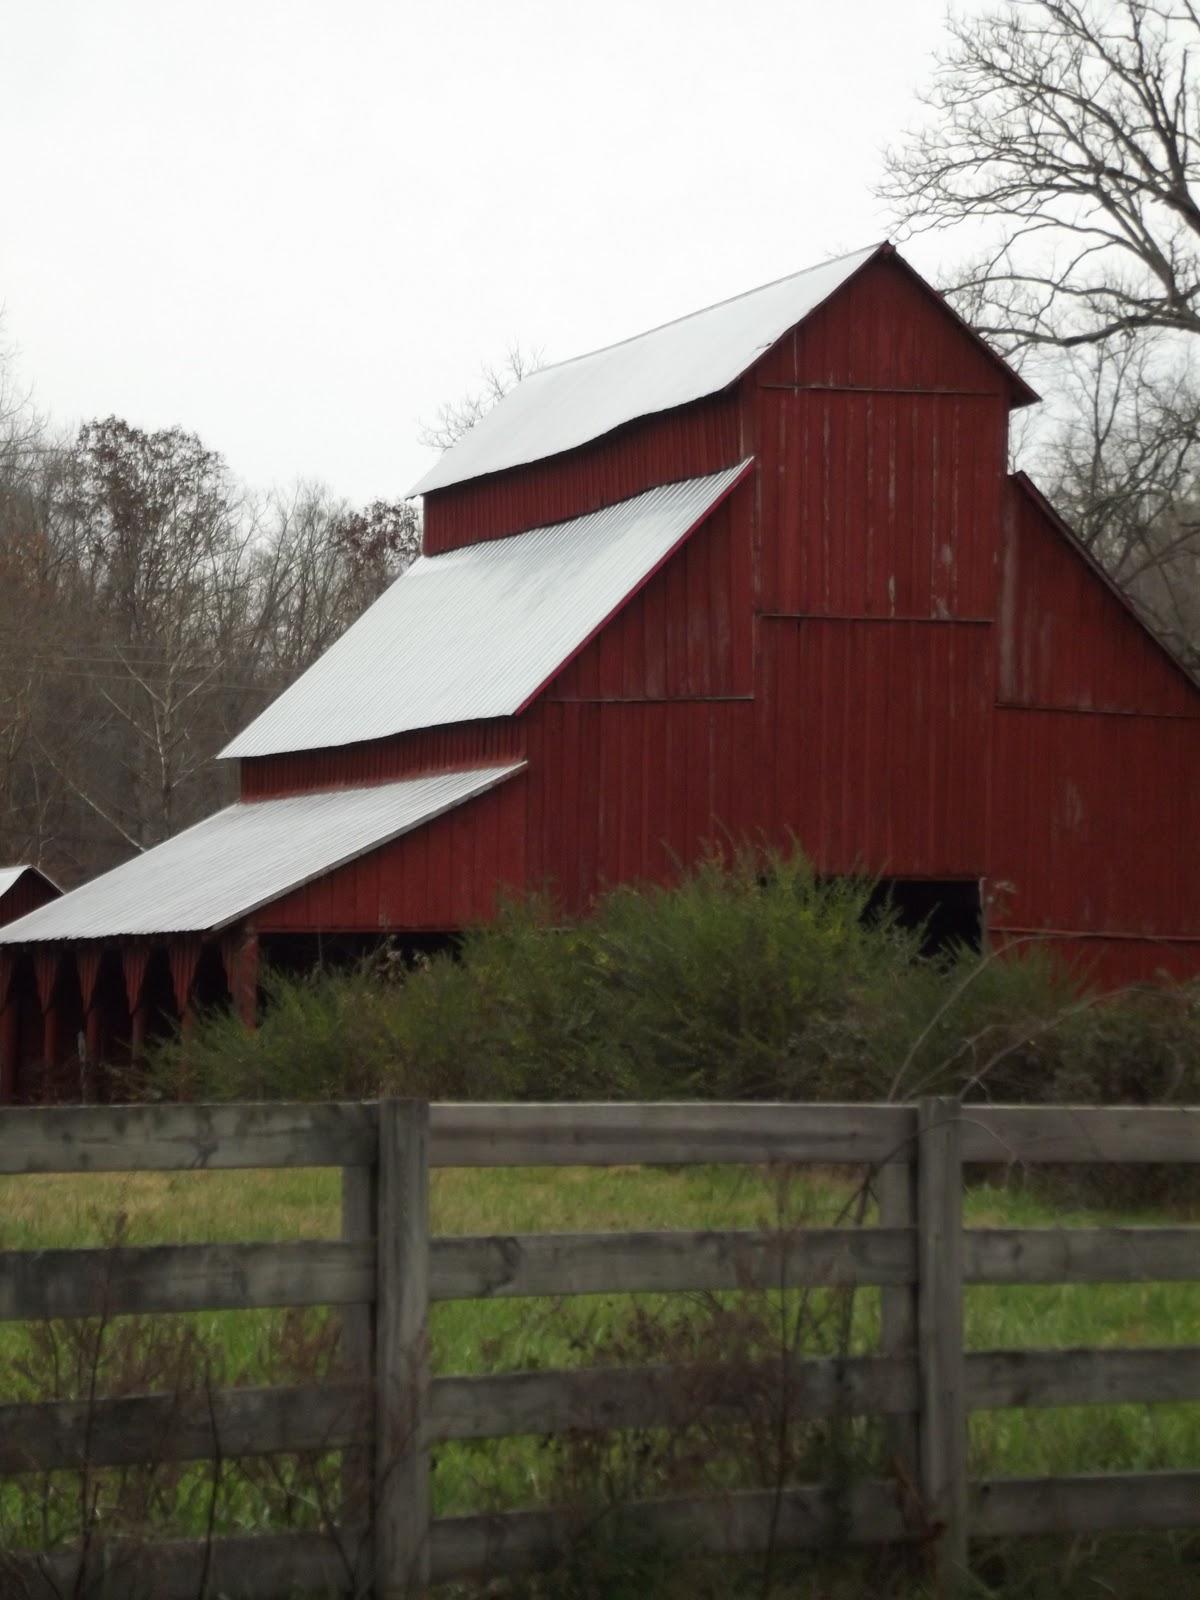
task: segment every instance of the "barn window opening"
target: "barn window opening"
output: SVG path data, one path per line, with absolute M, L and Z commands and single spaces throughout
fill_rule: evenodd
M 936 956 L 959 944 L 978 952 L 982 945 L 982 902 L 980 880 L 934 880 L 893 878 L 878 880 L 865 908 L 867 916 L 890 905 L 902 926 L 913 929 L 923 928 L 922 955 Z

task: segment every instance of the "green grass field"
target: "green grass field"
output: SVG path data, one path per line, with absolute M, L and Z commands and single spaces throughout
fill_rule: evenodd
M 783 1187 L 762 1173 L 729 1168 L 617 1169 L 440 1172 L 434 1176 L 433 1219 L 437 1233 L 589 1231 L 637 1227 L 828 1225 L 842 1215 L 854 1192 L 850 1179 L 831 1173 L 807 1174 Z M 0 1248 L 26 1250 L 102 1243 L 121 1216 L 125 1243 L 294 1239 L 334 1236 L 339 1226 L 337 1174 L 326 1171 L 0 1179 Z M 592 1364 L 635 1356 L 664 1359 L 681 1344 L 683 1325 L 712 1314 L 712 1302 L 655 1296 L 619 1296 L 598 1296 L 561 1301 L 458 1302 L 435 1307 L 432 1329 L 435 1371 L 444 1373 Z M 980 1476 L 1200 1467 L 1200 1406 L 1171 1405 L 977 1413 L 971 1425 L 972 1472 Z M 967 1299 L 967 1341 L 972 1349 L 1200 1343 L 1200 1282 L 1192 1284 L 970 1290 Z M 442 1448 L 435 1464 L 435 1508 L 442 1514 L 537 1502 L 558 1491 L 565 1471 L 562 1448 L 547 1441 L 519 1439 Z M 280 1381 L 273 1365 L 289 1325 L 284 1313 L 216 1313 L 186 1319 L 216 1358 L 221 1382 Z M 1064 1226 L 1114 1222 L 1113 1215 L 1063 1207 L 1018 1188 L 980 1187 L 968 1195 L 968 1222 L 975 1225 Z M 32 1398 L 28 1328 L 0 1326 L 0 1398 Z M 844 1300 L 810 1296 L 806 1343 L 815 1353 L 842 1343 Z M 863 1290 L 854 1299 L 848 1337 L 854 1350 L 869 1351 L 877 1338 L 877 1295 Z M 1197 1220 L 1177 1212 L 1123 1215 L 1134 1222 Z M 855 1433 L 865 1459 L 874 1447 L 870 1424 Z M 321 1321 L 319 1312 L 303 1319 L 310 1330 Z

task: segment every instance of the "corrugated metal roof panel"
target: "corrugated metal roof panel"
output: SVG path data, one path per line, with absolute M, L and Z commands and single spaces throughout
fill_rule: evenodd
M 571 521 L 417 560 L 317 662 L 223 750 L 224 757 L 250 757 L 355 743 L 417 729 L 517 713 L 675 549 L 750 469 L 745 462 L 718 474 L 662 487 Z
M 633 420 L 716 394 L 737 379 L 788 330 L 803 320 L 883 247 L 875 245 L 771 283 L 619 343 L 543 369 L 525 379 L 438 459 L 410 493 L 420 494 L 570 450 Z
M 364 789 L 335 791 L 233 805 L 52 903 L 0 929 L 0 944 L 200 931 L 220 927 L 263 906 L 283 894 L 423 824 L 514 775 L 525 763 L 503 767 L 437 774 Z

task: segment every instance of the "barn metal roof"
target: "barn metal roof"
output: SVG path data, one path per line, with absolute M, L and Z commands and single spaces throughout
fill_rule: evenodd
M 0 929 L 0 944 L 201 931 L 223 927 L 325 873 L 420 826 L 504 781 L 525 766 L 521 762 L 501 767 L 436 774 L 368 788 L 334 791 L 233 805 L 42 908 Z
M 873 245 L 742 294 L 621 342 L 543 369 L 527 377 L 441 456 L 410 493 L 422 494 L 486 474 L 549 457 L 599 437 L 621 424 L 715 394 L 736 380 L 787 332 L 810 314 L 864 264 L 887 246 Z
M 348 744 L 421 728 L 518 713 L 740 481 L 751 465 L 749 460 L 715 475 L 657 488 L 582 518 L 416 560 L 373 606 L 310 668 L 221 752 L 224 757 L 249 757 Z

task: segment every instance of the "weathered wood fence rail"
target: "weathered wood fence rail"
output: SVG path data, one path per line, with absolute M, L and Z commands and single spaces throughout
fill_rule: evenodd
M 655 1502 L 623 1511 L 639 1535 L 682 1541 L 697 1552 L 752 1552 L 775 1540 L 800 1547 L 839 1532 L 863 1543 L 911 1540 L 940 1525 L 939 1560 L 947 1577 L 967 1566 L 968 1537 L 1200 1526 L 1200 1471 L 968 1482 L 966 1463 L 967 1414 L 973 1409 L 1200 1400 L 1200 1348 L 964 1352 L 961 1310 L 965 1285 L 1162 1281 L 1200 1277 L 1200 1228 L 964 1229 L 963 1164 L 1200 1162 L 1200 1108 L 1145 1109 L 964 1107 L 947 1098 L 911 1106 L 327 1104 L 0 1110 L 0 1174 L 331 1166 L 344 1168 L 341 1240 L 0 1253 L 0 1320 L 307 1305 L 345 1307 L 345 1379 L 304 1389 L 235 1389 L 193 1398 L 162 1395 L 0 1406 L 0 1474 L 337 1448 L 374 1462 L 371 1518 L 337 1537 L 285 1534 L 164 1543 L 139 1550 L 104 1594 L 255 1596 L 301 1592 L 399 1596 L 433 1582 L 536 1564 L 560 1547 L 568 1524 L 553 1508 L 441 1519 L 431 1516 L 429 1450 L 440 1441 L 670 1424 L 686 1369 L 652 1367 L 432 1377 L 425 1324 L 431 1301 L 509 1296 L 852 1285 L 882 1289 L 882 1337 L 879 1355 L 800 1360 L 792 1384 L 797 1414 L 888 1416 L 920 1505 L 889 1481 L 861 1482 L 836 1504 L 820 1485 L 759 1492 Z M 429 1168 L 641 1163 L 853 1164 L 873 1170 L 880 1225 L 845 1228 L 431 1238 L 428 1219 Z M 65 1593 L 79 1556 L 55 1551 L 36 1559 Z

